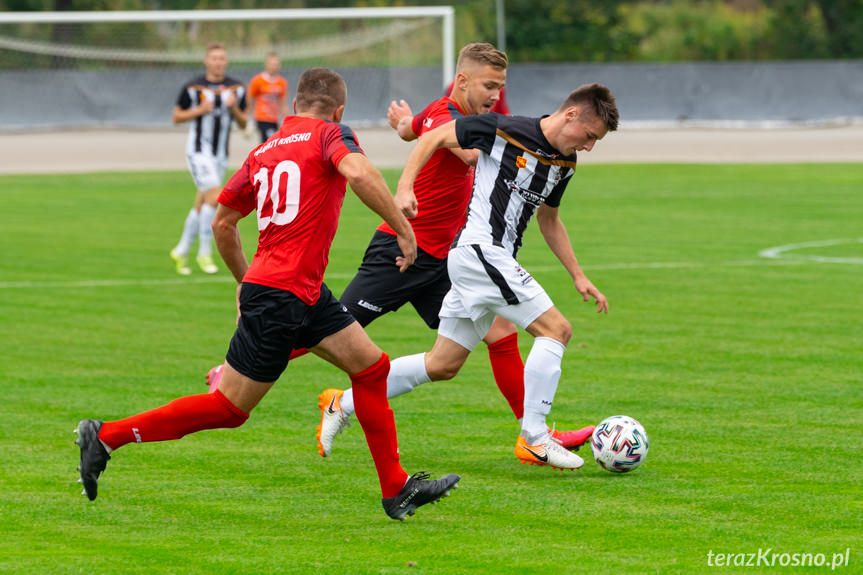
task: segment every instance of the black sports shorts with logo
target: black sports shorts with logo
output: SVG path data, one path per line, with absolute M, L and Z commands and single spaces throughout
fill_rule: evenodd
M 344 329 L 355 321 L 344 306 L 336 299 L 325 284 L 321 285 L 320 297 L 316 304 L 309 306 L 291 292 L 251 283 L 243 283 L 240 295 L 240 318 L 226 357 L 227 362 L 242 375 L 261 382 L 276 381 L 286 368 L 292 349 L 312 348 L 326 337 Z
M 410 303 L 430 328 L 437 329 L 439 322 L 438 314 L 444 297 L 451 287 L 447 271 L 446 259 L 435 258 L 420 248 L 415 262 L 402 273 L 395 264 L 396 257 L 402 255 L 396 236 L 382 231 L 376 231 L 366 251 L 360 268 L 339 299 L 363 327 L 386 313 L 397 310 L 406 303 Z

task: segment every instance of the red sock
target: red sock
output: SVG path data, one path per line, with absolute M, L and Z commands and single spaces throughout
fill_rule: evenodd
M 508 402 L 516 418 L 522 419 L 524 411 L 524 364 L 519 351 L 516 332 L 489 345 L 488 348 L 491 365 L 495 380 L 502 394 Z
M 386 379 L 390 368 L 389 357 L 383 352 L 380 360 L 367 369 L 351 377 L 356 416 L 362 427 L 378 473 L 383 498 L 393 497 L 400 492 L 409 477 L 400 464 L 396 430 L 393 413 L 388 404 Z
M 291 351 L 289 358 L 289 360 L 293 360 L 294 359 L 302 356 L 308 353 L 310 351 L 306 348 L 298 348 L 300 349 L 295 349 Z
M 120 420 L 104 423 L 99 433 L 99 438 L 114 450 L 130 442 L 149 442 L 179 439 L 188 434 L 207 429 L 240 427 L 250 416 L 241 411 L 228 400 L 220 391 L 216 390 L 212 393 L 195 395 L 179 398 L 161 407 Z

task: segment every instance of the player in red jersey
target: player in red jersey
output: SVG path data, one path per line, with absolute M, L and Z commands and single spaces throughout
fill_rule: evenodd
M 178 439 L 197 430 L 240 427 L 286 368 L 292 348 L 307 348 L 348 373 L 356 396 L 357 412 L 378 473 L 385 512 L 394 519 L 403 519 L 421 505 L 440 499 L 458 484 L 458 474 L 431 481 L 423 472 L 409 477 L 400 464 L 394 419 L 385 395 L 389 361 L 322 281 L 348 182 L 362 201 L 397 230 L 400 251 L 393 262 L 404 271 L 416 258 L 416 240 L 410 225 L 396 206 L 381 174 L 369 163 L 350 128 L 340 123 L 346 100 L 346 87 L 342 78 L 330 69 L 314 68 L 301 75 L 294 104 L 296 115 L 286 119 L 275 136 L 253 151 L 219 196 L 219 206 L 213 226 L 219 252 L 238 282 L 240 318 L 229 348 L 218 387 L 213 393 L 183 397 L 161 407 L 118 421 L 83 420 L 79 424 L 80 472 L 85 494 L 92 500 L 97 496 L 98 479 L 114 450 L 128 443 Z M 259 232 L 258 249 L 250 266 L 241 247 L 238 221 L 255 210 Z
M 395 231 L 385 222 L 379 226 L 368 247 L 360 268 L 339 299 L 362 325 L 367 325 L 379 317 L 410 302 L 430 328 L 437 329 L 442 300 L 450 288 L 446 259 L 453 240 L 464 222 L 473 183 L 473 168 L 479 154 L 476 150 L 442 149 L 435 152 L 418 176 L 414 188 L 419 209 L 411 224 L 417 236 L 418 256 L 414 266 L 402 273 L 391 262 L 398 250 Z M 430 130 L 464 116 L 487 113 L 497 105 L 506 80 L 507 55 L 487 43 L 470 43 L 460 51 L 452 94 L 438 99 L 414 117 L 405 101 L 391 104 L 388 113 L 390 124 L 405 141 L 413 140 Z M 524 364 L 520 355 L 515 325 L 498 317 L 485 337 L 495 381 L 520 422 L 524 412 Z M 335 436 L 343 430 L 354 410 L 354 393 L 350 390 L 327 389 L 320 395 L 321 421 L 317 434 L 319 452 L 323 457 L 329 456 Z M 429 373 L 427 377 L 408 381 L 390 378 L 388 385 L 388 398 L 408 393 L 420 384 L 441 379 L 449 379 L 448 374 Z M 591 436 L 592 426 L 575 431 L 556 433 L 567 448 L 578 448 Z M 423 360 L 423 353 L 409 358 L 420 364 Z

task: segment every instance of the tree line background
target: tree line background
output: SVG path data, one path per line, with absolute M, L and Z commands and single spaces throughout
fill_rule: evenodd
M 816 59 L 842 59 L 863 58 L 863 0 L 505 0 L 507 52 L 512 62 L 701 61 Z M 0 0 L 0 11 L 129 10 L 299 8 L 441 5 L 454 4 L 456 12 L 456 40 L 459 45 L 476 40 L 496 42 L 495 0 L 421 0 L 415 1 L 353 0 Z

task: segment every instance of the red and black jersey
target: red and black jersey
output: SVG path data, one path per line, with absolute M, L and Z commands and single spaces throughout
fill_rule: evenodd
M 471 192 L 473 177 L 473 169 L 448 149 L 443 148 L 435 151 L 429 160 L 420 171 L 414 183 L 414 191 L 418 205 L 418 215 L 410 221 L 419 247 L 434 257 L 443 259 L 448 253 L 454 237 L 463 224 Z M 444 96 L 413 117 L 412 130 L 418 136 L 464 115 L 454 100 Z M 395 236 L 395 231 L 383 222 L 377 229 Z
M 258 249 L 243 281 L 290 291 L 310 306 L 316 304 L 346 191 L 346 180 L 337 170 L 338 163 L 349 153 L 363 153 L 352 130 L 343 124 L 290 115 L 277 133 L 250 153 L 240 170 L 231 178 L 220 195 L 218 202 L 246 215 L 256 209 L 259 233 Z

